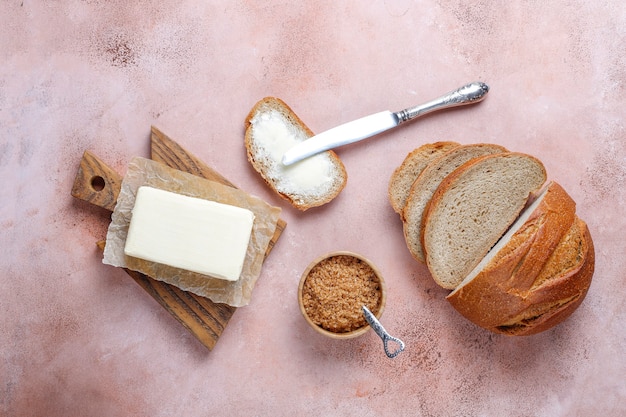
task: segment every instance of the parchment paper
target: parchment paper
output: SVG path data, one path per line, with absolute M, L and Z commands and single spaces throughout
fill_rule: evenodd
M 212 300 L 217 303 L 225 303 L 235 307 L 245 306 L 249 303 L 254 286 L 259 276 L 267 247 L 274 233 L 281 210 L 266 203 L 260 199 L 234 188 L 168 167 L 160 163 L 148 159 L 137 157 L 132 160 L 122 183 L 121 189 L 107 234 L 103 263 L 141 272 L 157 280 L 163 281 Z M 241 275 L 238 281 L 227 281 L 189 271 L 124 255 L 124 248 L 138 188 L 144 185 L 193 197 L 201 198 L 248 209 L 255 214 L 252 232 Z

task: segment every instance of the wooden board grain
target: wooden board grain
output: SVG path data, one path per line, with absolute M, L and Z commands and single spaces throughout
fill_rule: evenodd
M 165 164 L 170 167 L 236 188 L 234 184 L 183 148 L 177 143 L 153 126 L 151 130 L 151 159 Z M 278 239 L 286 227 L 286 223 L 283 219 L 279 219 L 274 235 L 269 244 L 265 256 L 267 257 L 273 248 Z
M 172 285 L 155 280 L 144 274 L 126 269 L 127 274 L 131 277 L 178 321 L 186 328 L 205 346 L 211 351 L 237 308 L 225 304 L 215 303 L 208 299 L 189 292 L 183 291 Z M 122 177 L 92 153 L 86 150 L 80 164 L 72 190 L 72 196 L 112 211 L 120 191 Z M 233 187 L 232 183 L 156 128 L 152 126 L 151 137 L 151 158 L 174 168 Z M 275 233 L 271 240 L 265 255 L 267 257 L 282 233 L 286 225 L 283 219 L 279 219 Z M 106 242 L 102 241 L 98 243 L 102 250 Z
M 70 195 L 111 211 L 113 211 L 121 188 L 122 176 L 110 168 L 89 151 L 85 151 L 82 159 Z

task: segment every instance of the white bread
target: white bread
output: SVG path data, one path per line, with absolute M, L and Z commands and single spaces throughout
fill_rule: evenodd
M 473 158 L 486 155 L 507 152 L 507 149 L 499 145 L 491 144 L 474 144 L 454 147 L 428 163 L 412 184 L 402 212 L 403 230 L 408 248 L 412 256 L 420 262 L 425 263 L 425 258 L 421 243 L 421 233 L 423 225 L 423 217 L 424 211 L 436 190 L 443 180 L 457 168 Z
M 595 261 L 594 247 L 586 224 L 575 215 L 575 202 L 557 183 L 551 183 L 544 194 L 534 203 L 480 263 L 447 298 L 454 308 L 470 321 L 493 332 L 514 335 L 530 335 L 546 330 L 561 322 L 573 313 L 583 300 L 591 283 Z
M 249 162 L 271 188 L 281 197 L 289 202 L 296 208 L 302 211 L 328 203 L 342 191 L 347 181 L 347 173 L 342 162 L 332 150 L 315 155 L 288 167 L 281 162 L 284 152 L 294 145 L 311 137 L 313 133 L 291 109 L 286 103 L 276 97 L 265 97 L 254 105 L 245 120 L 245 145 Z
M 457 142 L 437 142 L 423 145 L 413 150 L 407 155 L 400 166 L 396 168 L 391 176 L 388 188 L 388 194 L 389 200 L 394 211 L 402 216 L 403 210 L 412 185 L 416 179 L 429 163 L 449 150 L 459 146 Z
M 437 189 L 425 210 L 424 225 L 422 235 L 422 245 L 425 252 L 426 263 L 435 281 L 444 288 L 453 289 L 457 287 L 508 229 L 524 207 L 530 195 L 538 190 L 546 180 L 546 173 L 543 165 L 538 159 L 526 154 L 509 152 L 475 158 L 462 165 L 446 177 Z

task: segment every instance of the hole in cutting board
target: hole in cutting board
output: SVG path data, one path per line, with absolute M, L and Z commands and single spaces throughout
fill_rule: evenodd
M 98 192 L 103 190 L 106 184 L 104 178 L 100 176 L 93 176 L 90 183 L 92 188 L 96 191 L 98 191 Z

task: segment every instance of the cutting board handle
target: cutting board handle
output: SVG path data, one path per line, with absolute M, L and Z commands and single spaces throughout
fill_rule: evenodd
M 122 181 L 122 177 L 93 154 L 85 150 L 72 188 L 71 195 L 79 199 L 86 201 L 110 211 L 114 210 L 118 196 L 120 192 Z
M 215 303 L 208 299 L 180 289 L 164 282 L 155 280 L 144 274 L 126 269 L 127 273 L 149 294 L 204 345 L 211 351 L 237 308 L 225 304 Z M 71 193 L 74 197 L 91 203 L 110 211 L 114 210 L 120 191 L 123 178 L 90 152 L 86 150 L 81 161 Z M 152 126 L 151 143 L 151 156 L 153 160 L 179 170 L 233 187 L 232 183 L 156 128 Z M 286 226 L 284 219 L 279 219 L 274 234 L 266 251 L 267 257 Z M 103 250 L 105 242 L 101 241 L 98 246 Z

